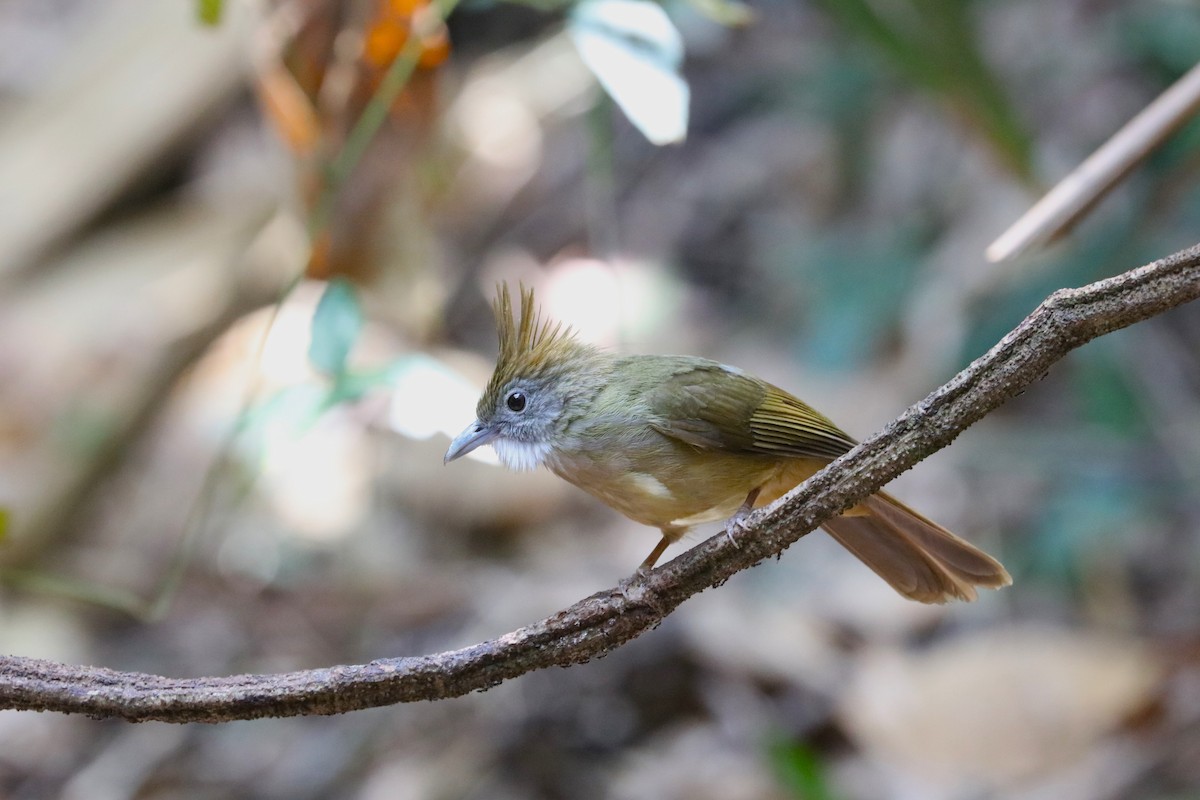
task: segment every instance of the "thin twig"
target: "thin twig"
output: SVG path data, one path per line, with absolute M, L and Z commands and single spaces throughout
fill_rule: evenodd
M 1083 162 L 1057 184 L 986 249 L 986 257 L 993 263 L 1012 259 L 1054 239 L 1070 228 L 1114 186 L 1167 138 L 1200 111 L 1200 65 L 1197 65 L 1148 105 Z
M 453 651 L 421 656 L 379 659 L 366 664 L 279 674 L 179 679 L 15 657 L 0 658 L 0 708 L 73 712 L 138 721 L 213 722 L 273 716 L 331 714 L 396 703 L 454 697 L 492 686 L 535 669 L 580 663 L 604 654 L 656 626 L 684 600 L 787 548 L 821 523 L 870 494 L 951 441 L 966 428 L 1044 376 L 1056 361 L 1083 343 L 1200 297 L 1200 245 L 1084 288 L 1058 290 L 986 354 L 882 430 L 774 504 L 751 515 L 738 548 L 718 534 L 665 565 L 621 587 L 600 592 L 548 618 L 495 639 Z

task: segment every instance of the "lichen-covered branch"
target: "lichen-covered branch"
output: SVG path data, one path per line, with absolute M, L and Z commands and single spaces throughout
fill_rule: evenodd
M 258 717 L 337 713 L 396 703 L 459 696 L 544 667 L 580 663 L 610 651 L 655 626 L 686 599 L 783 550 L 827 519 L 873 492 L 954 439 L 963 430 L 1043 376 L 1055 361 L 1085 342 L 1200 297 L 1200 245 L 1137 269 L 1081 288 L 1058 291 L 983 356 L 886 427 L 776 503 L 751 515 L 738 547 L 717 535 L 663 566 L 623 586 L 591 596 L 549 618 L 488 641 L 457 650 L 429 655 L 381 659 L 365 664 L 278 674 L 182 679 L 75 666 L 13 656 L 0 657 L 0 708 L 54 711 L 141 720 L 217 722 Z

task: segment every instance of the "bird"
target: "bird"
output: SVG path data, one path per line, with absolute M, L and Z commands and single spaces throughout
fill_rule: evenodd
M 494 305 L 499 342 L 497 365 L 477 404 L 475 420 L 453 440 L 443 459 L 446 464 L 486 444 L 491 446 L 504 466 L 521 472 L 543 466 L 633 520 L 658 529 L 662 538 L 638 570 L 651 570 L 666 549 L 695 525 L 724 520 L 731 536 L 751 510 L 774 501 L 857 444 L 830 420 L 790 393 L 740 369 L 704 358 L 674 355 L 620 355 L 581 340 L 570 327 L 542 317 L 531 288 L 519 287 L 520 312 L 516 315 L 508 284 L 499 284 Z M 976 587 L 1000 588 L 1012 582 L 1001 562 L 881 490 L 822 525 L 825 531 L 903 596 L 926 604 L 976 600 Z

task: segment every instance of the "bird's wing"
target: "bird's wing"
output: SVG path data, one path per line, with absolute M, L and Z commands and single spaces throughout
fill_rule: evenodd
M 659 432 L 699 448 L 796 458 L 837 458 L 857 443 L 825 417 L 787 392 L 732 368 L 711 361 L 681 367 L 648 393 L 647 399 L 654 420 L 652 424 Z

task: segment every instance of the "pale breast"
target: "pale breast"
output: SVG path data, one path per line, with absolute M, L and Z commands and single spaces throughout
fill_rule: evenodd
M 780 480 L 781 463 L 760 457 L 720 453 L 705 453 L 700 461 L 694 449 L 681 454 L 656 453 L 654 458 L 637 458 L 638 453 L 627 451 L 618 456 L 596 459 L 585 456 L 568 456 L 558 453 L 547 456 L 546 465 L 559 476 L 587 491 L 630 518 L 652 527 L 684 527 L 727 519 L 741 506 L 752 489 L 762 486 L 772 487 L 771 500 L 786 491 L 773 492 Z

